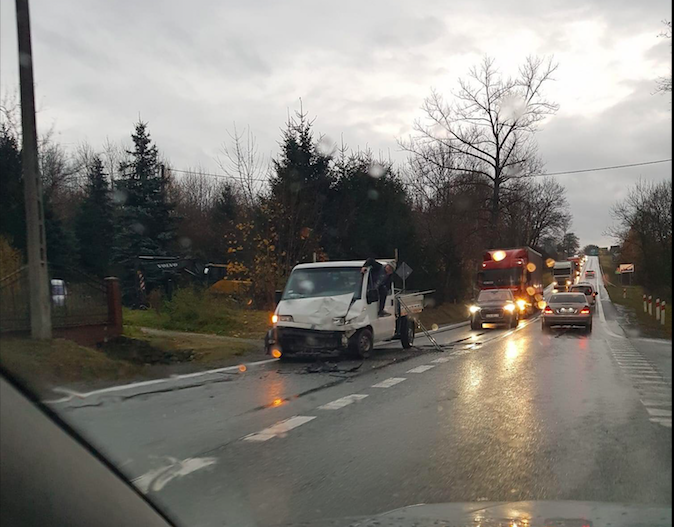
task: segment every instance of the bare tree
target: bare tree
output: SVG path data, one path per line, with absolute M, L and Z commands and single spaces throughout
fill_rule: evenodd
M 617 223 L 607 233 L 620 240 L 625 251 L 630 250 L 639 254 L 643 269 L 637 271 L 643 278 L 646 285 L 664 291 L 671 297 L 672 263 L 672 184 L 671 180 L 655 183 L 651 183 L 640 180 L 630 191 L 627 197 L 612 208 L 610 213 Z
M 459 90 L 453 94 L 453 99 L 450 103 L 434 89 L 422 106 L 427 119 L 415 123 L 416 138 L 412 141 L 401 143 L 402 147 L 415 155 L 423 157 L 428 145 L 438 145 L 454 156 L 453 168 L 486 179 L 491 188 L 490 211 L 490 229 L 493 243 L 498 240 L 498 228 L 502 187 L 511 179 L 524 176 L 540 167 L 533 136 L 541 121 L 558 110 L 558 105 L 545 99 L 543 93 L 543 86 L 551 79 L 558 66 L 550 59 L 529 57 L 520 68 L 517 77 L 503 77 L 496 68 L 493 59 L 486 57 L 480 65 L 471 69 L 467 80 L 459 79 Z
M 656 81 L 657 87 L 657 92 L 662 93 L 671 93 L 672 89 L 672 77 L 671 70 L 669 76 L 661 77 Z M 667 27 L 658 36 L 671 40 L 672 36 L 672 28 L 671 21 L 663 21 L 663 24 Z
M 269 169 L 269 165 L 259 153 L 256 138 L 248 126 L 240 133 L 234 123 L 232 132 L 228 132 L 230 143 L 223 143 L 221 149 L 222 157 L 216 158 L 217 163 L 224 172 L 235 180 L 245 202 L 248 207 L 253 207 L 265 186 Z

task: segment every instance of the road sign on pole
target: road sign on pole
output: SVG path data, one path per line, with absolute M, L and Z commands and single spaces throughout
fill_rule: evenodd
M 413 271 L 413 269 L 404 262 L 396 269 L 396 274 L 402 279 L 403 283 L 403 291 L 407 290 L 406 289 L 406 279 L 410 276 Z
M 634 271 L 634 264 L 632 263 L 627 263 L 623 264 L 619 264 L 619 270 L 621 274 L 626 273 L 633 273 Z

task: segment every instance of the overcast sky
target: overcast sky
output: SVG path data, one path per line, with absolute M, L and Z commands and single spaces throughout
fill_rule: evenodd
M 561 106 L 557 115 L 546 122 L 537 137 L 548 172 L 552 172 L 671 158 L 671 96 L 654 95 L 656 78 L 671 74 L 671 42 L 657 36 L 663 30 L 662 19 L 672 20 L 670 0 L 538 1 L 531 0 L 433 1 L 371 0 L 331 2 L 307 1 L 137 0 L 31 0 L 34 60 L 39 129 L 54 127 L 57 140 L 70 147 L 85 140 L 98 148 L 106 139 L 127 141 L 134 122 L 139 116 L 150 124 L 150 130 L 161 151 L 177 169 L 198 167 L 218 173 L 216 159 L 232 125 L 251 126 L 263 154 L 275 156 L 281 128 L 301 96 L 305 110 L 315 119 L 315 130 L 338 142 L 342 136 L 350 147 L 370 148 L 400 160 L 395 138 L 407 136 L 425 96 L 434 88 L 449 95 L 457 80 L 486 54 L 495 58 L 501 71 L 512 74 L 527 55 L 554 55 L 560 66 L 545 94 Z M 566 188 L 574 219 L 572 228 L 584 243 L 610 244 L 602 234 L 610 223 L 609 208 L 640 177 L 651 180 L 671 179 L 671 163 L 557 178 Z M 1 0 L 0 84 L 4 95 L 16 90 L 18 84 L 14 0 Z

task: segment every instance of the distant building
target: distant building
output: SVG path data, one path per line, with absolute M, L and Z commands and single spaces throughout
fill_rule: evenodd
M 617 245 L 614 245 L 610 246 L 609 252 L 613 255 L 614 255 L 620 252 L 621 246 Z

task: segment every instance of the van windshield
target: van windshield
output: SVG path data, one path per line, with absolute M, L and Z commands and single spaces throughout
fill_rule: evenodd
M 307 268 L 294 270 L 291 274 L 282 297 L 283 300 L 317 297 L 334 296 L 355 293 L 355 299 L 360 298 L 362 279 L 360 267 L 322 267 L 320 268 Z

